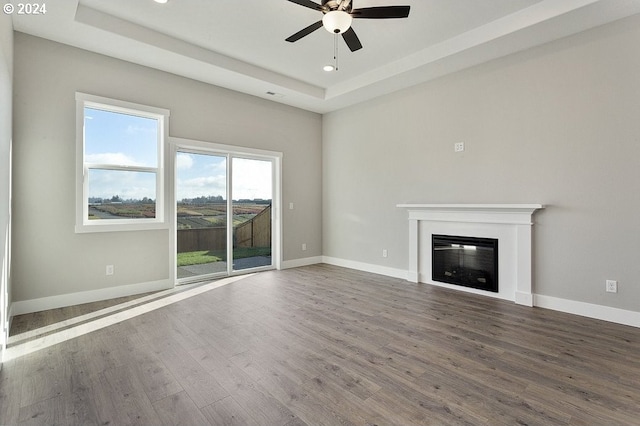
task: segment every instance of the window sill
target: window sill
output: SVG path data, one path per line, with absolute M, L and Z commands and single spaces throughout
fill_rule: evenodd
M 147 222 L 145 223 L 111 223 L 105 224 L 75 225 L 75 233 L 89 233 L 112 232 L 125 232 L 136 231 L 159 230 L 169 230 L 169 225 L 164 222 Z

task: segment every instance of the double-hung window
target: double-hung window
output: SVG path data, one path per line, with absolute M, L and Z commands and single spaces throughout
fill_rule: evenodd
M 77 181 L 76 232 L 91 232 L 157 229 L 167 227 L 164 202 L 165 196 L 164 148 L 169 111 L 161 109 L 79 93 L 77 93 Z

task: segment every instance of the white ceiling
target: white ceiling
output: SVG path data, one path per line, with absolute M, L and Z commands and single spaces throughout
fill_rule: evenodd
M 339 71 L 328 73 L 322 70 L 323 65 L 333 63 L 334 36 L 322 28 L 295 43 L 287 43 L 284 38 L 321 19 L 322 13 L 284 0 L 171 0 L 163 5 L 150 0 L 55 0 L 46 3 L 48 13 L 40 16 L 12 15 L 15 30 L 74 46 L 319 113 L 329 112 L 477 64 L 616 20 L 640 12 L 640 0 L 353 0 L 354 9 L 388 5 L 411 5 L 408 19 L 377 20 L 357 19 L 352 24 L 364 47 L 352 53 L 339 38 Z

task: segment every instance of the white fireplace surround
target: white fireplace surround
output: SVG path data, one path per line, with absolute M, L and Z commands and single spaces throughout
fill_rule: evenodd
M 397 204 L 398 208 L 408 209 L 409 229 L 409 262 L 408 281 L 417 283 L 421 282 L 513 301 L 520 305 L 533 306 L 532 278 L 532 216 L 536 210 L 544 208 L 542 204 Z M 432 234 L 439 234 L 498 239 L 498 271 L 499 289 L 497 293 L 438 282 L 432 280 L 431 268 Z

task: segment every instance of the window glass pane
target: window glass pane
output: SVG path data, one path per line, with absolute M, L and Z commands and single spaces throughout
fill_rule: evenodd
M 149 118 L 85 107 L 84 112 L 85 124 L 85 163 L 108 164 L 128 166 L 158 167 L 158 119 Z
M 178 152 L 176 156 L 177 240 L 177 278 L 182 279 L 191 279 L 212 274 L 225 273 L 227 269 L 227 185 L 226 178 L 227 162 L 226 157 L 221 155 Z
M 272 198 L 272 162 L 262 160 L 239 158 L 233 158 L 233 200 L 250 201 L 261 200 L 270 202 Z
M 232 158 L 232 166 L 233 228 L 233 270 L 240 270 L 272 265 L 271 213 L 272 195 L 272 161 L 240 158 Z
M 178 152 L 176 158 L 177 179 L 176 190 L 176 199 L 184 203 L 200 204 L 208 202 L 226 202 L 226 157 L 208 154 L 202 154 L 182 152 Z
M 152 219 L 156 217 L 156 174 L 151 172 L 121 171 L 94 169 L 90 169 L 88 179 L 88 200 L 89 204 L 88 215 L 90 220 L 107 219 Z

